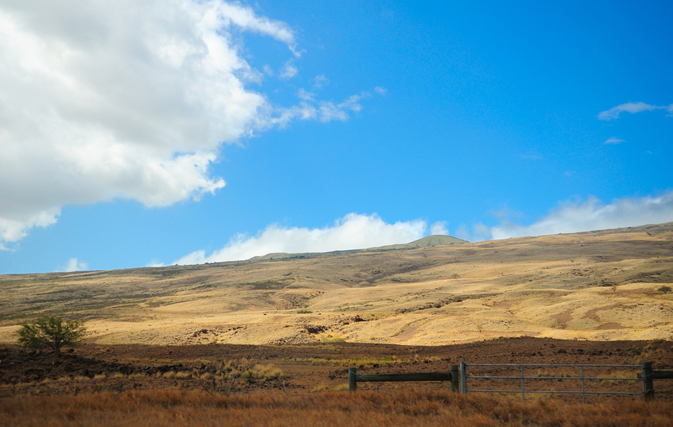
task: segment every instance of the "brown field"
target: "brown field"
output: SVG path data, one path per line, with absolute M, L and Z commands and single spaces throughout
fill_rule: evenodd
M 0 402 L 0 425 L 13 426 L 134 426 L 286 426 L 484 426 L 582 426 L 601 427 L 625 426 L 666 427 L 671 425 L 673 404 L 660 402 L 648 403 L 635 401 L 624 403 L 611 402 L 591 405 L 573 404 L 550 400 L 522 401 L 516 398 L 476 396 L 464 396 L 447 392 L 408 389 L 388 393 L 372 392 L 330 392 L 300 397 L 289 397 L 279 393 L 258 393 L 240 396 L 213 395 L 202 391 L 161 390 L 157 391 L 132 391 L 119 394 L 107 392 L 93 395 L 61 396 L 50 397 L 30 396 Z
M 637 364 L 651 360 L 656 370 L 673 370 L 673 294 L 657 291 L 673 281 L 673 223 L 636 228 L 400 250 L 315 254 L 240 262 L 111 271 L 0 276 L 0 358 L 0 426 L 119 425 L 412 425 L 673 426 L 673 380 L 655 380 L 656 402 L 644 403 L 639 396 L 588 396 L 586 406 L 577 395 L 550 393 L 516 395 L 471 393 L 465 396 L 449 392 L 447 383 L 360 383 L 358 393 L 347 392 L 347 367 L 355 367 L 363 374 L 446 372 L 453 363 L 488 363 Z M 84 344 L 59 356 L 46 351 L 27 351 L 14 346 L 18 324 L 41 315 L 58 315 L 86 320 L 88 331 Z M 579 391 L 577 380 L 528 380 L 526 390 Z M 640 392 L 640 381 L 587 381 L 586 390 Z M 587 369 L 584 375 L 633 378 L 639 369 L 618 367 L 601 370 Z M 529 367 L 527 376 L 577 376 L 573 368 Z M 472 380 L 470 388 L 519 389 L 518 381 Z M 508 371 L 473 367 L 470 374 L 514 375 Z
M 653 361 L 655 369 L 673 370 L 673 342 L 620 341 L 602 342 L 529 338 L 513 338 L 446 346 L 432 347 L 344 343 L 269 346 L 235 345 L 152 346 L 88 344 L 61 355 L 26 350 L 11 346 L 0 348 L 0 425 L 23 426 L 97 425 L 124 426 L 187 425 L 194 426 L 221 425 L 224 419 L 230 425 L 462 425 L 623 426 L 627 425 L 668 426 L 673 425 L 673 380 L 655 380 L 655 402 L 645 404 L 639 396 L 587 396 L 587 405 L 582 405 L 580 396 L 553 394 L 528 395 L 524 402 L 518 394 L 511 395 L 474 393 L 463 396 L 449 391 L 449 384 L 440 382 L 412 383 L 359 383 L 357 393 L 347 392 L 347 368 L 354 365 L 360 373 L 444 372 L 461 360 L 473 363 L 576 363 L 631 364 L 646 360 Z M 587 390 L 641 391 L 640 381 L 587 383 Z M 580 390 L 578 381 L 551 381 L 527 382 L 527 389 Z M 587 374 L 633 379 L 639 369 L 612 368 Z M 568 369 L 530 368 L 529 376 L 568 376 L 577 373 Z M 211 376 L 213 366 L 230 368 L 223 377 Z M 497 383 L 499 389 L 517 389 L 519 383 Z M 470 387 L 496 385 L 472 380 Z

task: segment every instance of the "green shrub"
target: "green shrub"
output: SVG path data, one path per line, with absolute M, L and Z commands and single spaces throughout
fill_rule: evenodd
M 71 320 L 65 321 L 59 317 L 43 316 L 33 323 L 23 323 L 17 333 L 19 337 L 18 344 L 28 348 L 38 349 L 49 348 L 59 353 L 63 346 L 75 346 L 81 341 L 84 335 L 85 329 L 82 322 L 78 320 Z
M 327 343 L 334 343 L 343 342 L 345 341 L 344 338 L 338 337 L 332 337 L 328 338 L 324 338 L 322 341 L 322 342 Z

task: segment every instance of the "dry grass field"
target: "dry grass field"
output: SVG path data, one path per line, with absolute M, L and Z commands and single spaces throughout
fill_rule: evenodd
M 60 355 L 42 351 L 31 351 L 11 346 L 0 346 L 0 426 L 212 426 L 348 425 L 497 426 L 673 426 L 673 381 L 655 380 L 655 401 L 646 403 L 638 396 L 589 395 L 584 405 L 578 395 L 551 393 L 528 395 L 524 401 L 519 394 L 452 394 L 446 382 L 404 383 L 360 383 L 356 393 L 347 392 L 347 367 L 356 366 L 359 373 L 445 372 L 460 360 L 476 363 L 577 363 L 630 364 L 645 360 L 653 360 L 657 369 L 673 370 L 673 341 L 613 341 L 605 342 L 540 338 L 507 338 L 473 343 L 426 347 L 342 342 L 295 345 L 243 345 L 221 344 L 180 346 L 107 345 L 87 344 Z M 599 381 L 586 384 L 587 390 L 620 391 L 640 391 L 639 381 Z M 530 381 L 526 385 L 527 390 L 579 390 L 579 381 Z M 617 367 L 602 371 L 603 376 L 634 379 L 638 369 Z M 570 369 L 530 368 L 528 376 L 573 375 Z M 493 387 L 492 380 L 470 379 L 470 388 Z M 519 384 L 501 380 L 495 388 L 515 390 Z
M 30 396 L 0 402 L 0 425 L 20 427 L 101 426 L 139 427 L 170 426 L 394 426 L 513 426 L 581 426 L 602 427 L 625 426 L 666 427 L 671 425 L 671 411 L 673 407 L 670 403 L 633 401 L 626 403 L 611 402 L 592 405 L 544 400 L 521 401 L 515 398 L 479 396 L 463 396 L 445 391 L 441 392 L 409 389 L 390 393 L 362 392 L 356 394 L 331 392 L 299 397 L 288 397 L 279 392 L 229 396 L 215 395 L 202 391 L 155 390 L 53 397 Z
M 219 343 L 238 344 L 299 344 L 337 341 L 415 345 L 440 345 L 522 336 L 596 340 L 670 340 L 673 336 L 673 294 L 656 291 L 673 280 L 673 223 L 633 228 L 398 250 L 313 254 L 204 265 L 105 271 L 0 276 L 0 342 L 12 343 L 19 323 L 48 313 L 86 319 L 89 343 L 175 345 Z

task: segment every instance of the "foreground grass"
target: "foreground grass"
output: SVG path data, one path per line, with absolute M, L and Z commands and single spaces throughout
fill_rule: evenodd
M 388 393 L 360 391 L 356 393 L 340 392 L 319 393 L 308 396 L 286 396 L 282 392 L 245 395 L 215 395 L 202 391 L 155 390 L 151 391 L 131 391 L 119 394 L 103 393 L 69 396 L 23 396 L 0 401 L 0 426 L 131 426 L 135 427 L 172 426 L 243 426 L 247 425 L 278 426 L 378 426 L 405 425 L 432 426 L 475 426 L 528 425 L 557 427 L 568 426 L 673 426 L 673 404 L 661 402 L 646 403 L 635 400 L 594 404 L 569 403 L 556 400 L 537 400 L 525 401 L 515 398 L 477 395 L 465 396 L 448 392 L 434 392 L 410 389 Z

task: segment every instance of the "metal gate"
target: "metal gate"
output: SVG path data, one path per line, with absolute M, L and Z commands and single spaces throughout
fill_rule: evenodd
M 646 382 L 652 378 L 651 363 L 649 376 L 646 372 L 645 364 L 641 365 L 613 365 L 591 364 L 475 364 L 460 362 L 461 394 L 467 394 L 468 390 L 472 392 L 501 393 L 520 393 L 524 400 L 526 393 L 582 394 L 582 401 L 586 403 L 586 394 L 627 395 L 642 395 L 647 394 Z M 644 392 L 599 391 L 595 390 L 585 390 L 585 381 L 606 381 L 633 381 L 642 382 Z M 520 389 L 509 390 L 473 389 L 468 389 L 468 379 L 520 380 Z M 579 390 L 552 390 L 526 389 L 526 381 L 536 381 L 538 380 L 568 380 L 579 381 Z M 602 376 L 585 376 L 585 368 L 641 368 L 643 374 L 630 378 Z M 577 368 L 579 371 L 577 376 L 526 376 L 525 369 L 534 367 L 561 368 Z M 516 375 L 467 375 L 468 367 L 478 367 L 476 366 L 501 367 L 512 368 Z

